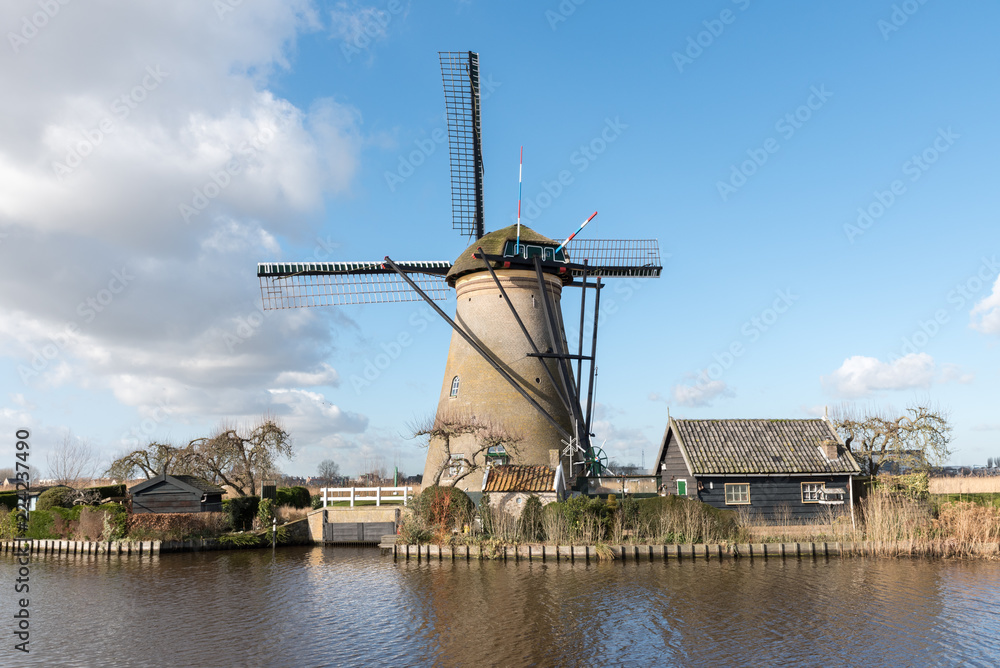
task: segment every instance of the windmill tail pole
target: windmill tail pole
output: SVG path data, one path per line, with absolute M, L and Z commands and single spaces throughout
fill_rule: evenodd
M 520 149 L 519 168 L 519 190 L 518 197 L 517 220 L 517 235 L 515 249 L 516 254 L 520 253 L 519 237 L 520 231 L 521 205 L 522 189 L 523 152 L 523 144 Z
M 595 211 L 589 218 L 582 223 L 580 227 L 563 242 L 554 252 L 555 255 L 580 232 L 597 214 L 599 212 Z

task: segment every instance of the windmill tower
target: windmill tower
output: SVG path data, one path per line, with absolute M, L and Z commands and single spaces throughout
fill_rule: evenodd
M 480 491 L 484 467 L 494 462 L 558 467 L 568 483 L 581 473 L 600 474 L 600 456 L 590 441 L 599 303 L 602 278 L 630 276 L 659 277 L 661 269 L 657 240 L 568 240 L 562 244 L 520 224 L 485 234 L 484 221 L 478 54 L 471 52 L 445 52 L 440 54 L 449 132 L 453 228 L 474 241 L 455 261 L 413 261 L 333 262 L 259 263 L 258 274 L 265 309 L 425 300 L 453 329 L 436 415 L 436 422 L 478 427 L 444 436 L 431 435 L 424 475 L 425 485 L 439 478 L 442 484 L 454 484 L 468 491 Z M 562 290 L 568 287 L 582 287 L 578 353 L 570 354 L 561 307 Z M 502 431 L 517 442 L 510 452 L 502 447 L 482 448 L 483 428 Z M 583 335 L 587 291 L 593 291 L 593 332 L 589 354 L 585 355 Z M 434 302 L 448 299 L 452 288 L 457 294 L 454 320 Z M 589 378 L 583 378 L 583 362 L 589 366 Z M 585 381 L 589 387 L 585 400 L 582 387 Z

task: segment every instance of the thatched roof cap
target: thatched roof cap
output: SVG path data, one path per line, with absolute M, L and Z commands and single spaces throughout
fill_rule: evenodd
M 512 225 L 487 234 L 476 241 L 465 250 L 455 261 L 447 276 L 447 282 L 453 288 L 457 279 L 462 276 L 471 273 L 486 270 L 482 260 L 473 258 L 473 254 L 481 246 L 487 255 L 502 255 L 506 241 L 517 239 L 517 225 Z M 536 243 L 554 245 L 560 243 L 538 233 L 523 224 L 520 227 L 520 240 L 522 244 Z M 498 263 L 494 263 L 495 269 Z

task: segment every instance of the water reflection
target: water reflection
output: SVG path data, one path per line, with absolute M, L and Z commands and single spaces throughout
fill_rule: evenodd
M 31 571 L 32 654 L 11 665 L 8 647 L 0 655 L 2 665 L 158 666 L 229 665 L 698 665 L 726 664 L 887 665 L 997 665 L 1000 661 L 1000 565 L 994 563 L 851 559 L 606 563 L 394 562 L 369 549 L 289 548 L 278 550 L 163 555 L 152 559 L 54 556 L 36 558 Z M 14 561 L 0 558 L 0 578 L 13 582 Z

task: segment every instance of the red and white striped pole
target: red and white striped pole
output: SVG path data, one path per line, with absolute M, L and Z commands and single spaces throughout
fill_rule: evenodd
M 568 243 L 596 216 L 598 212 L 596 210 L 588 219 L 584 221 L 582 225 L 572 234 L 555 250 L 554 255 L 556 254 Z

